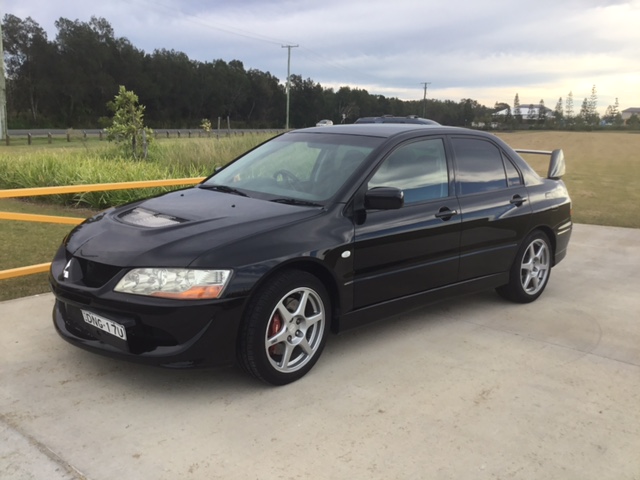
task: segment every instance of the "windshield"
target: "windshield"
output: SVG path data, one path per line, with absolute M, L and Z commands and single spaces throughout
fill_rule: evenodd
M 201 187 L 221 190 L 219 186 L 228 187 L 236 192 L 270 200 L 291 199 L 307 202 L 321 202 L 330 198 L 340 189 L 373 149 L 384 140 L 380 138 L 351 135 L 300 133 L 293 132 L 278 137 L 249 152 L 208 179 Z

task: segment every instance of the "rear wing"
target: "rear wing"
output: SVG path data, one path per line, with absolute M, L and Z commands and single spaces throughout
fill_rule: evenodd
M 558 180 L 564 175 L 566 170 L 564 156 L 562 149 L 556 149 L 552 151 L 535 150 L 515 149 L 516 153 L 550 155 L 550 159 L 547 178 L 551 179 Z

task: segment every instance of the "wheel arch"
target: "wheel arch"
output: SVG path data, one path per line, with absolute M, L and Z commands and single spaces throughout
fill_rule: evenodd
M 329 327 L 334 334 L 338 331 L 339 320 L 339 316 L 341 309 L 341 299 L 336 280 L 328 268 L 319 261 L 308 258 L 298 258 L 279 264 L 268 272 L 254 285 L 249 294 L 249 299 L 272 277 L 284 271 L 291 270 L 297 270 L 306 272 L 318 278 L 324 285 L 330 298 L 331 306 L 331 323 Z
M 534 232 L 536 231 L 540 231 L 546 235 L 549 240 L 550 244 L 551 252 L 551 267 L 555 266 L 555 254 L 557 246 L 557 240 L 553 229 L 547 225 L 538 225 L 531 229 L 524 238 L 526 238 Z

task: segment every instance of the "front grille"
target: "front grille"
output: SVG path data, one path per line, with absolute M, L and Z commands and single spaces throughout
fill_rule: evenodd
M 80 258 L 76 258 L 82 271 L 82 280 L 85 285 L 93 288 L 97 288 L 101 287 L 113 278 L 121 269 L 120 267 L 113 266 L 100 263 Z

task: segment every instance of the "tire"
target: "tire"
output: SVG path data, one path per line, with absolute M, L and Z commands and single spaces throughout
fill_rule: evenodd
M 311 370 L 320 356 L 325 344 L 331 317 L 331 306 L 329 296 L 322 282 L 316 277 L 306 272 L 294 270 L 277 273 L 255 293 L 248 303 L 240 332 L 238 350 L 238 360 L 242 367 L 249 373 L 262 381 L 272 385 L 284 385 L 298 380 Z
M 499 294 L 504 298 L 517 303 L 529 303 L 537 299 L 545 289 L 550 277 L 552 262 L 552 251 L 547 234 L 537 230 L 528 235 L 520 248 L 511 268 L 509 283 L 496 289 Z

